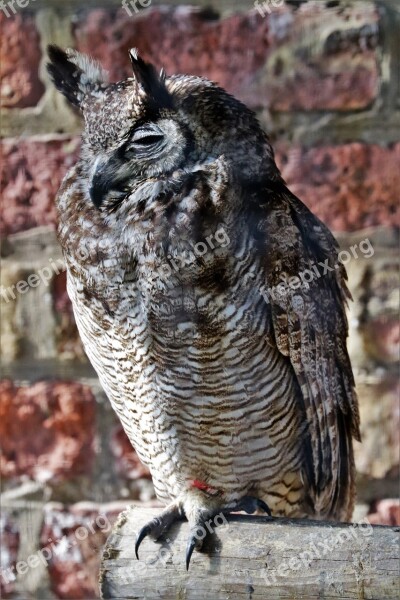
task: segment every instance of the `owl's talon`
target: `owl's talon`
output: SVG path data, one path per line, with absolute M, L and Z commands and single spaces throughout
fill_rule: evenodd
M 246 512 L 247 514 L 251 514 L 255 513 L 259 508 L 266 513 L 271 517 L 272 515 L 271 511 L 268 505 L 262 500 L 258 498 L 251 496 L 245 496 L 240 499 L 234 509 L 239 511 L 240 510 Z
M 190 560 L 193 553 L 194 549 L 196 546 L 196 542 L 195 538 L 191 537 L 189 537 L 187 546 L 186 551 L 186 570 L 190 569 L 189 568 Z
M 191 530 L 188 540 L 186 551 L 186 570 L 190 569 L 189 568 L 191 557 L 193 553 L 194 549 L 200 550 L 202 546 L 202 541 L 197 535 L 197 531 L 198 527 Z
M 184 515 L 179 505 L 174 503 L 169 506 L 157 517 L 152 520 L 142 527 L 137 536 L 137 539 L 135 545 L 135 554 L 137 559 L 139 560 L 138 552 L 140 545 L 144 538 L 150 535 L 157 541 L 160 537 L 174 522 L 182 519 Z
M 135 545 L 135 554 L 137 559 L 139 560 L 138 550 L 143 539 L 151 533 L 151 529 L 150 525 L 147 524 L 139 531 Z
M 270 517 L 272 517 L 272 513 L 269 507 L 262 499 L 258 500 L 258 507 L 264 511 Z

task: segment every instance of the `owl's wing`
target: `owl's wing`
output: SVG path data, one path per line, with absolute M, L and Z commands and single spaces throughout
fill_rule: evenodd
M 310 447 L 307 459 L 306 471 L 315 513 L 339 519 L 346 518 L 345 508 L 351 505 L 353 492 L 352 485 L 353 459 L 351 435 L 360 440 L 358 406 L 351 366 L 346 346 L 348 328 L 345 310 L 346 299 L 351 297 L 345 282 L 347 278 L 345 269 L 338 259 L 338 245 L 329 230 L 281 183 L 266 191 L 268 201 L 258 205 L 259 214 L 258 227 L 261 233 L 266 281 L 265 296 L 271 312 L 272 328 L 278 350 L 290 359 L 301 390 L 302 400 L 308 422 Z

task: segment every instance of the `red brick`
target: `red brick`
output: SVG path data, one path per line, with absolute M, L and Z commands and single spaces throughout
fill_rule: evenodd
M 98 584 L 101 555 L 104 545 L 119 514 L 128 507 L 124 502 L 116 502 L 101 505 L 89 502 L 82 502 L 68 507 L 56 503 L 52 503 L 45 506 L 44 515 L 44 524 L 41 534 L 41 548 L 46 548 L 50 553 L 48 564 L 48 570 L 50 577 L 52 590 L 58 598 L 76 600 L 88 600 L 100 597 Z M 135 504 L 139 509 L 143 506 L 160 506 L 155 502 Z
M 99 588 L 98 584 L 100 563 L 103 547 L 118 516 L 128 506 L 124 502 L 115 502 L 101 505 L 94 503 L 82 502 L 68 507 L 54 503 L 46 505 L 44 513 L 44 524 L 41 534 L 41 547 L 49 549 L 51 554 L 48 566 L 52 589 L 58 598 L 77 600 L 88 600 L 99 597 Z M 145 506 L 149 507 L 159 506 L 158 502 L 147 502 L 133 505 L 139 509 Z
M 10 516 L 3 509 L 0 519 L 0 544 L 1 552 L 0 575 L 0 598 L 7 598 L 11 596 L 14 590 L 14 583 L 16 578 L 14 569 L 17 561 L 20 537 L 17 525 Z
M 338 231 L 351 231 L 377 225 L 394 225 L 400 223 L 400 206 L 398 200 L 398 191 L 400 187 L 400 143 L 387 148 L 371 144 L 351 143 L 337 146 L 323 146 L 306 149 L 298 146 L 285 147 L 281 144 L 277 149 L 277 162 L 290 189 L 323 221 L 332 229 Z
M 2 193 L 2 200 L 0 208 L 1 234 L 13 233 L 41 225 L 55 224 L 56 218 L 55 197 L 63 177 L 68 169 L 75 163 L 78 152 L 79 140 L 75 138 L 71 139 L 44 139 L 32 138 L 30 139 L 6 139 L 1 144 L 2 159 L 0 169 L 0 182 Z
M 99 9 L 88 12 L 84 19 L 76 23 L 74 32 L 77 48 L 96 57 L 109 70 L 112 81 L 131 76 L 128 54 L 129 47 L 137 47 L 144 57 L 165 68 L 168 74 L 187 73 L 204 76 L 215 81 L 252 107 L 267 107 L 274 110 L 348 109 L 368 106 L 376 96 L 378 88 L 378 71 L 375 47 L 377 27 L 377 16 L 372 6 L 363 4 L 361 8 L 346 9 L 340 13 L 336 8 L 304 7 L 297 11 L 287 6 L 273 11 L 268 18 L 263 18 L 254 10 L 220 19 L 208 11 L 185 7 L 157 7 L 130 17 L 123 8 L 115 12 Z M 341 31 L 354 24 L 351 35 Z
M 129 479 L 136 479 L 144 477 L 149 479 L 151 478 L 149 470 L 141 462 L 133 448 L 121 425 L 118 425 L 113 431 L 110 440 L 110 448 L 115 458 L 116 470 L 120 475 Z
M 99 597 L 98 588 L 98 577 L 100 565 L 101 550 L 119 513 L 124 509 L 126 505 L 118 504 L 103 507 L 93 503 L 82 503 L 66 508 L 62 505 L 54 504 L 46 505 L 45 510 L 44 524 L 41 536 L 41 548 L 46 548 L 51 554 L 48 564 L 52 590 L 59 598 L 77 600 L 89 600 Z
M 0 49 L 1 103 L 3 107 L 20 108 L 35 106 L 44 93 L 44 86 L 39 77 L 39 67 L 41 58 L 40 39 L 33 17 L 19 13 L 7 18 L 3 12 L 0 15 L 1 40 Z
M 386 525 L 395 526 L 400 524 L 400 500 L 396 499 L 384 499 L 376 502 L 371 512 L 367 517 L 371 524 Z
M 251 77 L 264 63 L 269 45 L 268 30 L 268 23 L 255 14 L 234 15 L 224 20 L 210 19 L 210 12 L 188 8 L 176 8 L 164 6 L 155 8 L 134 18 L 128 16 L 125 10 L 121 9 L 115 15 L 108 10 L 95 10 L 88 13 L 86 20 L 78 24 L 75 30 L 76 41 L 78 49 L 97 57 L 109 71 L 112 81 L 132 76 L 128 53 L 130 47 L 137 47 L 144 56 L 160 67 L 163 66 L 169 74 L 178 73 L 187 73 L 206 76 L 240 96 L 240 91 L 246 88 Z
M 41 482 L 49 481 L 53 483 L 72 478 L 90 472 L 94 455 L 95 399 L 89 388 L 79 383 L 58 381 L 52 382 L 39 382 L 27 387 L 16 387 L 10 380 L 2 380 L 0 384 L 0 437 L 2 441 L 2 455 L 0 459 L 0 474 L 7 479 L 26 475 Z

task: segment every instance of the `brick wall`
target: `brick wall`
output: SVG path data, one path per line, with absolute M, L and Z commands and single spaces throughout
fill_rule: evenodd
M 398 347 L 398 243 L 400 171 L 400 46 L 398 40 L 400 4 L 397 0 L 289 1 L 262 17 L 250 2 L 230 0 L 199 3 L 192 7 L 152 2 L 150 8 L 129 15 L 116 0 L 90 2 L 32 0 L 26 7 L 0 14 L 2 32 L 1 61 L 2 132 L 1 191 L 2 270 L 1 323 L 4 380 L 0 383 L 0 409 L 2 513 L 0 527 L 2 569 L 21 565 L 16 580 L 10 570 L 0 579 L 1 591 L 7 597 L 90 599 L 97 596 L 96 573 L 99 552 L 111 522 L 127 502 L 155 502 L 151 481 L 127 441 L 83 352 L 66 292 L 63 260 L 53 232 L 56 220 L 54 197 L 62 178 L 79 153 L 80 119 L 51 87 L 44 67 L 44 48 L 51 42 L 89 52 L 103 63 L 115 81 L 130 74 L 127 50 L 133 46 L 169 73 L 184 72 L 210 77 L 252 107 L 271 136 L 282 173 L 292 190 L 336 232 L 342 248 L 351 255 L 347 266 L 354 301 L 349 308 L 351 353 L 361 405 L 363 445 L 356 448 L 359 498 L 355 519 L 368 514 L 371 522 L 399 523 L 399 507 L 396 501 L 399 470 Z M 33 566 L 23 567 L 29 556 Z

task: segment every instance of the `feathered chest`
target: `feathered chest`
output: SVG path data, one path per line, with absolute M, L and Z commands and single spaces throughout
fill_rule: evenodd
M 205 230 L 201 238 L 193 239 L 187 237 L 174 240 L 167 245 L 152 245 L 142 246 L 142 252 L 129 253 L 115 243 L 113 252 L 79 270 L 72 256 L 67 256 L 70 294 L 73 300 L 75 313 L 81 314 L 86 328 L 93 329 L 100 328 L 122 341 L 125 347 L 145 343 L 158 348 L 167 357 L 174 348 L 184 356 L 188 346 L 206 349 L 227 340 L 233 331 L 246 338 L 254 333 L 254 327 L 258 327 L 265 333 L 267 324 L 266 307 L 260 292 L 262 288 L 262 272 L 246 240 L 233 239 L 232 234 L 221 223 L 214 227 Z

